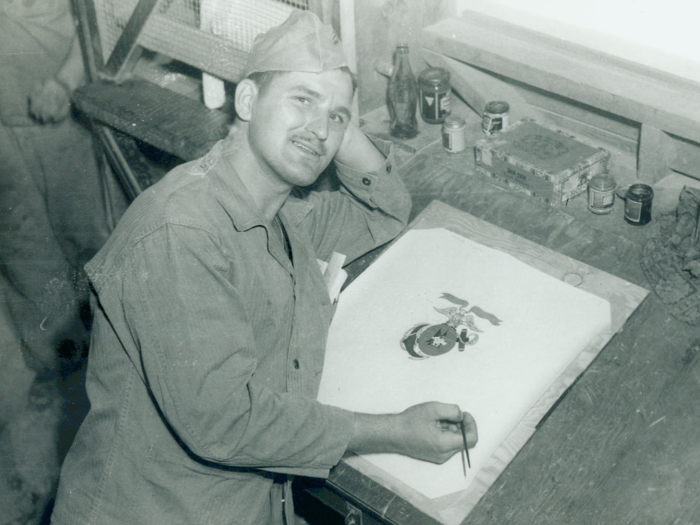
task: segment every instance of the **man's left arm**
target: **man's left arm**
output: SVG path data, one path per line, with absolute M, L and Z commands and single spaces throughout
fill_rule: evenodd
M 306 221 L 319 258 L 327 259 L 334 250 L 346 255 L 349 262 L 369 251 L 391 240 L 406 227 L 411 208 L 411 199 L 395 166 L 392 143 L 370 138 L 354 125 L 350 124 L 341 147 L 335 157 L 337 175 L 341 185 L 340 191 L 312 193 L 308 198 L 314 205 L 313 211 Z

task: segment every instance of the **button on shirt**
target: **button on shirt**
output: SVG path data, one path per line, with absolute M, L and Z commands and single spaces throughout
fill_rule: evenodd
M 353 259 L 395 237 L 406 224 L 411 201 L 399 177 L 385 168 L 394 162 L 387 143 L 376 144 L 389 158 L 377 173 L 360 173 L 338 164 L 341 191 L 310 193 L 302 199 L 290 197 L 279 213 L 291 250 L 291 260 L 278 236 L 272 233 L 251 205 L 252 198 L 236 174 L 227 155 L 227 141 L 221 141 L 205 158 L 180 166 L 139 197 L 129 209 L 106 245 L 86 268 L 96 294 L 92 297 L 95 317 L 86 385 L 92 406 L 64 463 L 53 520 L 53 524 L 120 524 L 269 523 L 271 518 L 270 491 L 281 473 L 324 477 L 343 455 L 352 431 L 352 413 L 316 402 L 332 308 L 317 262 L 337 251 Z

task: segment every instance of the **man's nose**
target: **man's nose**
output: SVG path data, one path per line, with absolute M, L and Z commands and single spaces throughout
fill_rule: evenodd
M 308 132 L 312 133 L 320 140 L 326 140 L 328 136 L 329 126 L 329 119 L 327 111 L 318 111 L 311 116 L 305 128 Z

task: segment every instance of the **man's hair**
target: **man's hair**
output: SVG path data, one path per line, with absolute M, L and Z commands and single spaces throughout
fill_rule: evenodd
M 258 88 L 260 94 L 264 94 L 267 90 L 269 86 L 274 79 L 287 73 L 286 71 L 264 71 L 262 72 L 254 72 L 249 74 L 246 78 L 253 81 Z M 342 67 L 338 68 L 338 70 L 348 74 L 351 78 L 353 93 L 354 94 L 357 88 L 356 80 L 355 77 L 351 71 L 346 65 Z

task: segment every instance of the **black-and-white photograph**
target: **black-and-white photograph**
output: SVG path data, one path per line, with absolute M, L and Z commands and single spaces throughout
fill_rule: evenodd
M 700 521 L 700 6 L 684 0 L 66 0 L 0 0 L 0 525 L 697 525 Z

